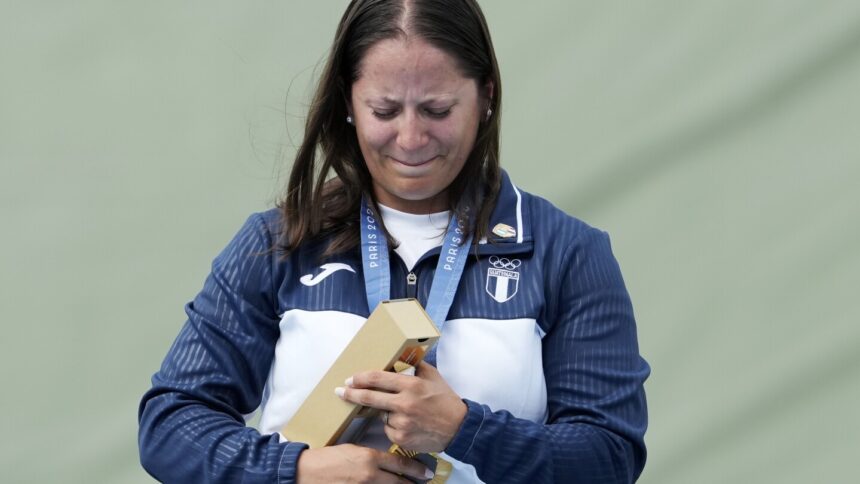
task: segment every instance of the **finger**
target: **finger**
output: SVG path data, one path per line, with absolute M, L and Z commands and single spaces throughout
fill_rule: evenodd
M 406 478 L 383 470 L 383 474 L 385 474 L 386 479 L 382 483 L 384 484 L 390 482 L 394 484 L 414 484 L 415 481 Z
M 406 478 L 400 475 L 395 474 L 387 471 L 379 471 L 382 475 L 382 479 L 372 481 L 375 483 L 386 484 L 390 483 L 395 484 L 414 484 L 415 481 Z
M 437 368 L 423 360 L 419 362 L 419 363 L 416 369 L 416 376 L 418 376 L 427 379 L 433 379 L 439 377 L 439 373 Z
M 406 475 L 416 479 L 424 480 L 433 478 L 433 473 L 423 464 L 413 459 L 403 456 L 386 453 L 380 459 L 379 464 L 381 469 L 386 470 L 393 473 Z
M 406 478 L 401 475 L 396 474 L 382 469 L 378 469 L 376 475 L 368 482 L 372 482 L 375 484 L 414 484 L 415 481 Z
M 373 390 L 351 388 L 349 387 L 339 387 L 335 389 L 335 393 L 344 400 L 349 402 L 382 410 L 394 410 L 394 405 L 392 399 L 397 395 Z
M 408 447 L 406 442 L 404 438 L 403 432 L 389 425 L 383 427 L 383 431 L 388 439 L 393 443 L 400 445 L 402 447 Z
M 385 427 L 392 429 L 407 430 L 411 430 L 414 426 L 412 421 L 405 414 L 397 413 L 393 412 L 384 412 L 388 414 L 388 416 L 385 422 Z
M 397 374 L 397 373 L 381 371 L 369 371 L 356 374 L 345 382 L 348 387 L 383 390 L 396 393 L 402 390 L 404 386 L 409 384 L 411 376 Z

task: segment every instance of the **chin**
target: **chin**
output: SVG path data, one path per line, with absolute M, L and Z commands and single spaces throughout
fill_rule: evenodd
M 410 202 L 415 202 L 428 201 L 435 198 L 439 193 L 439 191 L 433 190 L 408 190 L 406 191 L 397 191 L 391 192 L 398 198 Z
M 418 180 L 413 180 L 412 183 L 408 182 L 401 184 L 399 188 L 392 191 L 399 198 L 413 202 L 419 202 L 422 200 L 428 200 L 435 197 L 445 189 L 442 187 L 438 187 L 427 184 L 427 182 L 422 182 Z
M 438 208 L 434 202 L 444 190 L 433 186 L 429 186 L 425 183 L 401 183 L 396 186 L 383 190 L 388 193 L 387 202 L 381 199 L 380 202 L 393 208 L 398 209 L 399 204 L 404 209 L 403 205 L 410 205 L 414 208 L 424 205 L 422 202 L 426 202 L 428 207 Z M 447 206 L 441 208 L 436 211 L 442 211 L 447 210 Z

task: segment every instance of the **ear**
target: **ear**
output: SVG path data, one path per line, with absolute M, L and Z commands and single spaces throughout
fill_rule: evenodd
M 492 80 L 488 80 L 483 87 L 483 93 L 485 98 L 488 102 L 488 106 L 492 104 L 492 100 L 494 95 L 494 84 Z
M 342 96 L 344 102 L 346 107 L 347 115 L 354 118 L 354 112 L 352 104 L 351 93 L 351 89 L 345 89 L 341 88 Z
M 353 111 L 351 102 L 347 101 L 345 101 L 345 105 L 347 113 L 345 120 L 345 122 L 353 127 L 354 127 L 356 122 L 355 120 L 355 116 Z
M 489 121 L 492 115 L 492 111 L 494 90 L 494 84 L 492 80 L 488 80 L 482 87 L 482 94 L 485 101 L 484 108 L 481 110 L 480 115 L 483 122 Z

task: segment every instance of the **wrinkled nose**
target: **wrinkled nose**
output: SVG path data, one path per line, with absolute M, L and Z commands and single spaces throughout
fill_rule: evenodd
M 417 151 L 423 148 L 427 143 L 429 139 L 425 129 L 423 121 L 414 113 L 410 113 L 402 118 L 399 128 L 397 139 L 398 147 L 406 153 Z

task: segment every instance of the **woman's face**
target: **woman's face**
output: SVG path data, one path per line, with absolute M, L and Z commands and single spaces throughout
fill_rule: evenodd
M 480 96 L 478 82 L 462 76 L 451 56 L 422 40 L 395 38 L 378 42 L 368 50 L 359 67 L 359 77 L 352 85 L 350 107 L 361 151 L 373 181 L 374 192 L 379 202 L 397 210 L 413 213 L 428 213 L 442 211 L 448 209 L 447 188 L 460 172 L 473 147 L 479 123 L 488 108 L 487 96 Z

